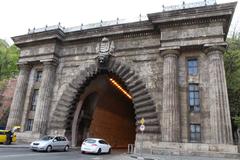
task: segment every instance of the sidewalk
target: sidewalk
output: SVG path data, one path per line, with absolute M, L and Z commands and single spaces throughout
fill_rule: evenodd
M 0 148 L 30 148 L 30 143 L 28 144 L 23 144 L 13 143 L 10 145 L 0 144 Z M 79 150 L 80 152 L 80 147 L 70 147 L 70 149 L 74 151 L 78 151 Z
M 132 158 L 139 160 L 239 160 L 239 157 L 229 158 L 231 157 L 222 158 L 224 157 L 219 158 L 221 157 L 216 157 L 200 156 L 185 156 L 181 155 L 183 156 L 169 155 L 158 155 L 144 154 L 141 156 L 138 154 L 130 154 L 132 155 L 128 155 Z
M 30 146 L 30 144 L 23 144 L 13 143 L 10 145 L 0 144 L 0 148 L 29 148 Z M 80 150 L 80 147 L 71 147 L 71 150 Z
M 0 143 L 0 148 L 29 148 L 30 146 L 30 144 L 19 144 L 13 143 L 9 145 L 1 144 Z

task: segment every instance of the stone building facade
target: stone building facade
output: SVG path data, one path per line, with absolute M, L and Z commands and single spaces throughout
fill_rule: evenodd
M 88 127 L 96 115 L 94 106 L 100 103 L 92 92 L 103 93 L 104 88 L 99 85 L 98 77 L 111 75 L 130 94 L 134 120 L 135 140 L 136 152 L 140 147 L 140 142 L 143 138 L 143 148 L 147 152 L 166 148 L 180 150 L 237 152 L 237 147 L 233 145 L 232 132 L 223 60 L 223 54 L 227 46 L 226 39 L 236 3 L 227 3 L 148 14 L 148 20 L 128 23 L 97 27 L 89 29 L 80 29 L 73 30 L 60 27 L 33 32 L 21 36 L 13 37 L 14 42 L 21 50 L 19 62 L 20 71 L 7 125 L 8 129 L 15 125 L 21 125 L 21 132 L 17 134 L 21 140 L 30 141 L 46 134 L 58 134 L 67 136 L 71 141 L 73 146 L 78 145 L 77 140 L 81 132 L 77 129 L 83 125 Z M 116 123 L 118 115 L 110 116 L 108 112 L 103 110 L 96 113 L 102 114 L 96 123 L 108 115 L 110 120 L 101 121 L 105 123 L 114 123 L 107 126 L 119 126 L 125 119 Z M 83 124 L 79 117 L 86 112 L 81 112 L 88 101 L 88 115 L 92 116 Z M 139 129 L 139 123 L 140 118 L 145 118 L 145 130 L 142 138 Z M 107 100 L 112 104 L 110 95 L 102 94 L 101 101 Z M 87 101 L 90 94 L 92 99 Z M 119 110 L 119 115 L 124 112 Z M 114 128 L 118 131 L 122 128 Z

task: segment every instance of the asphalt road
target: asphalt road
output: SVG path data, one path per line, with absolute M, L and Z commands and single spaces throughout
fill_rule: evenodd
M 132 160 L 132 158 L 129 158 L 127 154 L 125 154 L 123 150 L 119 150 L 115 151 L 113 150 L 111 154 L 93 155 L 95 154 L 80 154 L 82 153 L 78 150 L 72 150 L 68 152 L 53 152 L 49 153 L 43 152 L 34 152 L 29 149 L 25 148 L 0 148 L 0 160 Z
M 135 158 L 130 158 L 128 154 L 125 154 L 126 150 L 112 150 L 112 152 L 109 156 L 109 154 L 96 155 L 92 154 L 81 154 L 80 150 L 71 150 L 68 152 L 53 152 L 49 153 L 43 152 L 34 152 L 27 148 L 1 148 L 0 146 L 0 160 L 137 160 L 135 156 Z M 149 155 L 148 159 L 163 160 L 239 160 L 239 158 L 219 158 L 201 157 L 193 156 L 195 157 L 187 156 L 175 156 L 159 155 L 151 156 Z

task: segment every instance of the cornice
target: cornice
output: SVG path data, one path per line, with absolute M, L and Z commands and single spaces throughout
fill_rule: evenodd
M 62 43 L 65 43 L 75 41 L 83 40 L 88 42 L 92 40 L 100 39 L 104 36 L 111 37 L 120 37 L 124 38 L 137 37 L 150 35 L 157 34 L 152 24 L 148 21 L 139 21 L 141 22 L 137 22 L 122 24 L 110 26 L 101 27 L 89 29 L 70 32 L 65 32 L 60 28 L 42 32 L 32 33 L 24 35 L 13 37 L 12 38 L 16 45 L 20 48 L 24 46 L 47 42 L 54 42 L 58 41 Z
M 223 22 L 224 34 L 227 35 L 235 8 L 237 4 L 237 2 L 233 2 L 231 3 L 227 3 L 216 5 L 212 5 L 200 7 L 192 8 L 162 12 L 155 13 L 149 14 L 148 15 L 149 20 L 158 28 L 161 30 L 161 28 L 175 27 L 191 25 L 198 24 L 206 24 L 214 22 Z M 225 38 L 226 40 L 226 35 Z
M 177 10 L 162 12 L 155 13 L 149 14 L 148 15 L 149 20 L 154 24 L 161 23 L 174 22 L 186 20 L 203 18 L 212 17 L 225 16 L 227 15 L 232 16 L 234 12 L 237 2 L 233 2 L 231 3 L 226 3 L 217 5 L 201 6 L 203 7 L 190 8 Z
M 174 22 L 169 21 L 165 23 L 162 23 L 158 24 L 158 25 L 160 29 L 163 28 L 173 27 L 186 26 L 191 25 L 202 24 L 206 24 L 214 22 L 227 22 L 227 19 L 223 16 L 221 17 L 210 17 L 206 18 L 202 17 L 197 19 L 189 19 L 178 21 L 172 21 Z
M 46 41 L 51 42 L 62 41 L 65 37 L 64 31 L 63 33 L 61 29 L 54 29 L 56 30 L 52 30 L 36 33 L 23 35 L 12 37 L 13 40 L 16 46 L 20 47 L 24 46 L 28 44 L 37 44 L 35 43 Z

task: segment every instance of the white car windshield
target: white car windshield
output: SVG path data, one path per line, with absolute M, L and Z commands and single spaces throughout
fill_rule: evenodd
M 96 143 L 96 140 L 92 139 L 86 139 L 84 142 L 92 144 Z
M 45 136 L 43 137 L 39 140 L 47 141 L 53 139 L 55 137 L 49 136 Z

